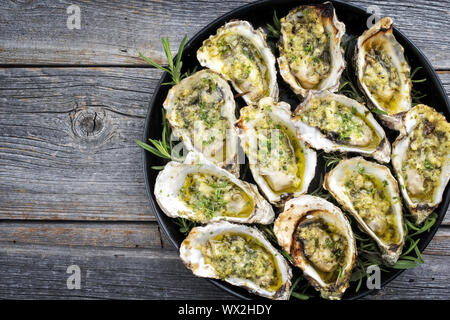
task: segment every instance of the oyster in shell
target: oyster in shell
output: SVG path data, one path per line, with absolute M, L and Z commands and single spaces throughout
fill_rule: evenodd
M 233 285 L 243 287 L 249 291 L 260 296 L 276 300 L 288 300 L 292 274 L 288 264 L 281 254 L 276 250 L 257 228 L 226 222 L 210 223 L 206 226 L 193 228 L 187 237 L 182 243 L 180 249 L 180 257 L 185 265 L 197 276 L 224 280 Z
M 406 205 L 418 224 L 422 223 L 442 201 L 443 194 L 450 178 L 450 126 L 445 117 L 429 106 L 423 105 L 417 105 L 404 115 L 403 121 L 405 130 L 396 140 L 393 145 L 392 158 L 392 163 L 397 176 Z
M 156 178 L 154 192 L 157 202 L 166 215 L 170 217 L 180 217 L 202 223 L 224 220 L 241 223 L 252 223 L 269 224 L 274 220 L 274 211 L 270 204 L 260 195 L 256 186 L 247 182 L 238 179 L 227 171 L 216 166 L 199 153 L 189 153 L 184 163 L 173 161 L 169 162 Z
M 309 90 L 329 90 L 333 92 L 338 90 L 341 74 L 345 67 L 345 62 L 340 44 L 341 39 L 345 32 L 345 25 L 337 19 L 334 8 L 330 1 L 322 4 L 301 6 L 291 10 L 287 16 L 281 19 L 281 36 L 278 44 L 280 55 L 278 62 L 281 76 L 291 87 L 294 92 L 305 97 Z
M 299 137 L 315 149 L 322 149 L 326 152 L 332 152 L 337 151 L 346 153 L 353 152 L 376 159 L 377 161 L 386 163 L 390 161 L 391 146 L 382 127 L 378 124 L 373 116 L 367 108 L 363 105 L 354 100 L 342 95 L 334 94 L 328 91 L 310 91 L 303 103 L 298 106 L 294 113 L 293 120 L 294 124 L 297 128 Z
M 356 261 L 357 251 L 354 236 L 349 222 L 340 209 L 329 202 L 319 197 L 307 195 L 303 195 L 286 202 L 284 210 L 277 218 L 274 225 L 274 232 L 281 247 L 292 256 L 294 265 L 302 269 L 304 275 L 320 294 L 324 299 L 339 300 L 349 285 L 349 280 Z
M 174 136 L 181 138 L 187 150 L 201 152 L 210 160 L 220 167 L 226 169 L 235 175 L 239 177 L 239 167 L 237 160 L 238 137 L 233 125 L 236 120 L 235 115 L 235 103 L 233 94 L 229 85 L 220 75 L 210 70 L 202 70 L 190 76 L 171 88 L 163 105 L 166 111 L 166 116 L 171 126 Z
M 356 157 L 348 159 L 344 159 L 332 170 L 326 174 L 324 181 L 324 186 L 345 209 L 352 214 L 357 221 L 360 227 L 376 241 L 381 251 L 383 260 L 392 265 L 395 264 L 401 254 L 404 243 L 404 235 L 402 205 L 397 183 L 390 171 L 387 167 L 366 160 L 361 157 Z
M 369 105 L 382 121 L 391 129 L 400 130 L 402 122 L 401 121 L 402 114 L 411 108 L 411 94 L 412 82 L 410 78 L 410 68 L 404 56 L 404 48 L 398 43 L 393 34 L 393 23 L 392 19 L 388 17 L 384 17 L 377 22 L 374 26 L 364 32 L 358 39 L 355 50 L 354 62 L 359 86 L 369 101 Z
M 248 21 L 233 20 L 218 29 L 216 35 L 213 35 L 203 42 L 203 44 L 197 52 L 197 58 L 201 65 L 222 74 L 223 77 L 231 82 L 236 91 L 241 94 L 247 104 L 257 103 L 262 97 L 271 97 L 275 100 L 278 100 L 278 88 L 275 64 L 275 58 L 268 46 L 266 42 L 266 35 L 262 29 L 255 30 Z
M 296 134 L 296 129 L 291 121 L 290 104 L 283 102 L 275 103 L 271 97 L 260 99 L 259 105 L 246 106 L 240 110 L 240 118 L 236 124 L 238 129 L 242 147 L 249 159 L 250 168 L 254 179 L 263 193 L 270 202 L 281 207 L 284 202 L 290 198 L 306 193 L 309 185 L 315 174 L 316 160 L 316 152 L 299 140 Z

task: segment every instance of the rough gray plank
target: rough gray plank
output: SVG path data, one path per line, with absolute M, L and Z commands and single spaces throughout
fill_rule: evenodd
M 181 263 L 176 252 L 158 249 L 100 249 L 15 245 L 5 245 L 0 248 L 0 298 L 68 299 L 73 298 L 126 299 L 230 299 L 232 296 L 216 288 L 204 279 L 194 277 Z M 408 270 L 402 275 L 369 299 L 450 299 L 450 256 L 425 255 L 425 264 L 413 270 Z M 81 290 L 68 290 L 66 286 L 67 277 L 66 270 L 69 265 L 78 265 L 81 270 Z
M 134 141 L 142 137 L 145 117 L 149 102 L 161 73 L 154 69 L 128 68 L 31 68 L 25 69 L 7 68 L 0 71 L 0 219 L 107 220 L 154 220 L 146 194 L 142 168 L 141 151 Z
M 206 280 L 194 277 L 183 265 L 175 252 L 170 252 L 159 249 L 131 249 L 123 250 L 76 248 L 59 247 L 6 245 L 0 248 L 0 298 L 17 299 L 31 298 L 36 299 L 172 299 L 222 299 L 232 297 L 216 288 Z M 66 271 L 69 265 L 78 265 L 81 270 L 81 290 L 68 290 L 66 284 L 69 275 Z
M 17 64 L 144 64 L 138 57 L 138 52 L 142 52 L 158 61 L 165 61 L 159 39 L 163 36 L 169 36 L 175 48 L 186 33 L 190 37 L 221 15 L 242 5 L 253 2 L 249 0 L 240 0 L 230 1 L 210 0 L 194 1 L 190 0 L 180 1 L 156 0 L 144 2 L 136 0 L 95 1 L 46 1 L 7 1 L 0 9 L 0 63 Z M 395 19 L 396 25 L 422 49 L 436 69 L 450 69 L 450 55 L 448 44 L 450 40 L 448 14 L 449 1 L 410 0 L 406 1 L 393 0 L 387 1 L 358 0 L 350 2 L 363 8 L 373 5 L 378 5 L 382 15 L 390 15 Z M 81 13 L 81 30 L 69 30 L 66 25 L 67 17 L 66 8 L 72 4 L 80 5 Z
M 126 222 L 113 223 L 97 222 L 56 222 L 34 221 L 18 221 L 11 220 L 7 221 L 0 221 L 0 244 L 21 244 L 70 246 L 75 247 L 83 246 L 93 248 L 100 247 L 123 248 L 162 248 L 162 242 L 160 232 L 157 223 L 151 222 L 146 223 Z

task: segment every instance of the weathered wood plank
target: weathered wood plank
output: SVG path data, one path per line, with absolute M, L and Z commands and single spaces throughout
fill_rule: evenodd
M 194 277 L 183 265 L 175 252 L 169 252 L 159 249 L 130 249 L 124 250 L 98 249 L 37 246 L 1 246 L 0 251 L 0 298 L 71 299 L 89 298 L 108 299 L 217 299 L 231 298 L 227 294 L 216 288 L 206 280 Z M 78 265 L 81 270 L 81 290 L 68 290 L 66 284 L 68 276 L 66 270 L 69 265 Z
M 142 136 L 145 115 L 155 87 L 161 73 L 156 69 L 125 68 L 0 68 L 0 203 L 0 219 L 93 220 L 154 220 L 145 192 L 140 150 L 134 142 Z M 439 72 L 446 90 L 450 94 L 450 72 Z M 447 215 L 443 224 L 450 225 L 450 216 Z
M 37 68 L 21 69 L 0 69 L 0 204 L 0 218 L 72 220 L 154 220 L 145 191 L 140 148 L 134 142 L 142 137 L 145 117 L 149 102 L 161 73 L 154 69 L 128 68 L 53 68 L 41 69 Z
M 221 15 L 245 4 L 254 2 L 250 0 L 220 1 L 221 0 L 183 1 L 154 0 L 144 2 L 136 0 L 97 1 L 93 2 L 81 1 L 61 2 L 45 1 L 6 2 L 0 9 L 0 63 L 9 64 L 109 64 L 145 64 L 138 56 L 138 52 L 142 52 L 158 61 L 165 61 L 160 42 L 161 36 L 169 36 L 175 49 L 185 33 L 190 37 Z M 386 1 L 358 0 L 349 2 L 364 8 L 373 5 L 379 6 L 382 15 L 392 16 L 400 29 L 425 52 L 436 69 L 450 69 L 450 53 L 447 46 L 450 41 L 448 14 L 449 1 L 415 1 L 411 0 L 405 1 L 394 0 Z M 79 5 L 81 12 L 81 30 L 69 30 L 66 25 L 67 17 L 66 8 L 72 4 Z
M 44 245 L 48 244 L 62 246 L 88 246 L 92 248 L 101 247 L 130 248 L 162 248 L 162 242 L 158 224 L 153 222 L 147 223 L 128 223 L 80 222 L 11 221 L 0 221 L 0 244 L 23 244 Z
M 68 299 L 73 298 L 130 299 L 230 299 L 232 296 L 218 289 L 204 279 L 194 277 L 182 264 L 176 252 L 158 249 L 98 249 L 16 245 L 5 245 L 0 248 L 0 298 Z M 450 285 L 450 256 L 425 255 L 425 264 L 413 270 L 408 270 L 397 279 L 373 296 L 369 296 L 368 299 L 448 299 L 450 295 L 449 283 Z M 78 265 L 81 270 L 81 290 L 68 290 L 66 286 L 67 277 L 66 270 L 69 265 Z

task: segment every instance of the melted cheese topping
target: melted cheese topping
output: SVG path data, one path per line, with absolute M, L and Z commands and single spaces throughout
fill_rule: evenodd
M 347 178 L 344 184 L 345 191 L 357 213 L 374 233 L 386 244 L 396 244 L 401 241 L 397 226 L 397 222 L 394 210 L 391 205 L 391 198 L 390 193 L 387 188 L 388 181 L 382 181 L 378 178 L 372 175 L 366 174 L 364 168 L 358 164 L 358 170 L 345 172 Z M 393 201 L 401 201 L 399 198 Z
M 319 12 L 313 9 L 307 8 L 297 13 L 295 17 L 286 21 L 282 20 L 282 26 L 285 37 L 283 43 L 283 55 L 286 56 L 291 70 L 301 85 L 305 88 L 310 89 L 318 87 L 322 79 L 328 76 L 331 69 L 331 55 L 329 43 L 331 36 L 326 31 Z
M 296 118 L 309 125 L 317 128 L 331 140 L 335 141 L 342 144 L 371 148 L 375 147 L 380 143 L 381 139 L 376 133 L 369 121 L 362 115 L 357 112 L 356 108 L 342 104 L 335 100 L 319 99 L 315 99 L 311 101 L 308 109 L 300 111 Z
M 404 111 L 401 103 L 402 97 L 402 86 L 401 77 L 409 76 L 410 75 L 401 74 L 401 70 L 395 67 L 391 57 L 388 53 L 385 44 L 387 40 L 376 41 L 376 39 L 368 42 L 366 46 L 368 47 L 365 57 L 365 63 L 363 69 L 362 81 L 366 86 L 369 91 L 384 110 L 390 115 Z
M 282 281 L 282 277 L 275 257 L 256 239 L 249 235 L 241 233 L 233 233 L 229 232 L 220 234 L 210 239 L 206 245 L 202 249 L 203 256 L 206 263 L 212 265 L 218 276 L 222 279 L 234 277 L 250 280 L 259 286 L 270 291 L 276 291 L 281 287 Z
M 423 200 L 432 200 L 436 191 L 441 184 L 441 178 L 443 166 L 449 161 L 450 151 L 450 125 L 445 118 L 434 110 L 428 107 L 421 107 L 416 116 L 417 124 L 410 136 L 410 141 L 402 168 L 402 175 L 405 181 L 406 187 L 411 199 L 416 202 L 423 202 Z
M 172 126 L 189 130 L 192 143 L 196 149 L 200 151 L 211 159 L 215 159 L 220 162 L 226 160 L 226 133 L 231 127 L 230 123 L 222 114 L 222 108 L 225 103 L 224 94 L 218 86 L 217 81 L 211 77 L 203 77 L 196 82 L 190 87 L 186 87 L 179 90 L 176 99 L 175 106 L 170 112 L 167 117 Z
M 320 218 L 320 211 L 316 211 L 313 215 L 317 215 L 316 219 L 306 219 L 300 222 L 297 228 L 297 239 L 301 244 L 304 255 L 312 264 L 325 282 L 329 283 L 334 282 L 339 278 L 343 270 L 346 259 L 346 254 L 349 243 L 338 227 L 328 222 L 324 219 Z
M 254 211 L 254 201 L 246 192 L 226 178 L 204 173 L 192 173 L 187 175 L 185 181 L 178 194 L 179 198 L 185 202 L 187 206 L 195 212 L 199 221 L 207 221 L 216 216 L 248 217 Z
M 212 40 L 207 41 L 206 46 L 199 49 L 202 50 L 207 50 L 210 59 L 216 60 L 221 67 L 221 70 L 217 70 L 232 80 L 234 84 L 252 100 L 256 101 L 263 97 L 270 95 L 269 81 L 269 71 L 258 49 L 251 40 L 239 34 L 233 33 L 233 30 L 220 35 Z
M 278 122 L 270 116 L 271 106 L 264 106 L 265 110 L 257 110 L 248 108 L 241 110 L 242 117 L 250 122 L 253 112 L 264 112 L 265 117 L 260 117 L 252 124 L 253 128 L 256 132 L 257 144 L 257 150 L 256 159 L 259 171 L 271 188 L 274 193 L 280 194 L 288 192 L 295 192 L 301 189 L 302 185 L 302 178 L 304 174 L 305 166 L 305 156 L 301 145 L 297 137 L 285 126 Z

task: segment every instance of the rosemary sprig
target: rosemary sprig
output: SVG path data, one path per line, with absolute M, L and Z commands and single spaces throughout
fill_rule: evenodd
M 335 153 L 323 153 L 322 156 L 323 157 L 325 161 L 325 166 L 327 170 L 329 168 L 332 169 L 343 159 L 342 155 Z
M 277 16 L 276 12 L 274 9 L 273 20 L 273 25 L 271 24 L 266 24 L 267 27 L 269 31 L 268 36 L 270 38 L 277 39 L 280 37 L 281 33 L 281 25 L 280 21 Z
M 171 131 L 166 118 L 165 111 L 166 110 L 162 109 L 162 127 L 163 125 L 161 140 L 149 139 L 150 144 L 145 143 L 137 139 L 136 142 L 141 148 L 150 152 L 156 156 L 163 159 L 168 160 L 180 160 L 176 159 L 172 156 L 172 147 L 173 147 L 171 139 Z M 162 170 L 165 166 L 152 166 L 151 168 L 155 170 Z
M 175 224 L 179 226 L 179 230 L 182 234 L 187 235 L 191 230 L 193 228 L 197 226 L 197 223 L 190 220 L 179 217 L 175 219 L 174 220 Z
M 425 98 L 427 95 L 418 90 L 413 87 L 411 91 L 411 97 L 413 105 L 414 106 L 422 103 L 421 99 Z M 426 78 L 418 79 L 414 79 L 415 75 L 416 77 L 417 72 L 424 68 L 420 67 L 422 66 L 418 66 L 412 71 L 410 76 L 412 81 L 413 85 L 416 83 L 422 83 L 427 81 L 427 79 Z
M 161 40 L 164 51 L 168 61 L 168 66 L 167 68 L 155 62 L 141 53 L 138 53 L 140 57 L 153 66 L 157 68 L 170 74 L 172 78 L 172 82 L 163 83 L 163 85 L 174 85 L 179 83 L 181 79 L 188 75 L 189 73 L 181 74 L 182 63 L 181 59 L 184 48 L 187 41 L 187 35 L 185 35 L 178 49 L 178 51 L 175 62 L 172 56 L 170 44 L 168 37 L 164 38 L 164 36 Z

